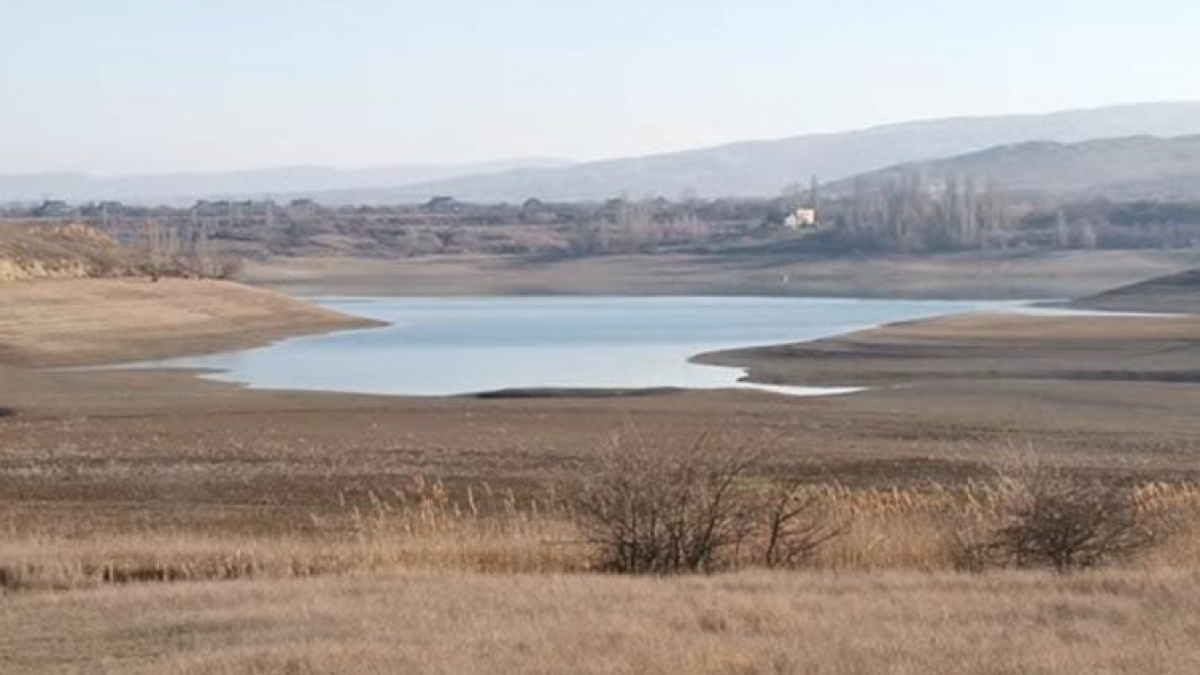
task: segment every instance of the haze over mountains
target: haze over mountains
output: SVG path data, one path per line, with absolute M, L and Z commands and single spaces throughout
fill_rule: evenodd
M 582 164 L 552 169 L 525 169 L 430 182 L 384 191 L 340 192 L 320 196 L 331 203 L 420 201 L 438 193 L 476 201 L 516 201 L 532 196 L 547 200 L 597 200 L 625 194 L 635 197 L 654 195 L 676 197 L 688 190 L 704 197 L 741 196 L 773 196 L 790 183 L 806 183 L 811 175 L 827 182 L 904 163 L 953 156 L 1003 145 L 1039 141 L 1069 142 L 1143 135 L 1170 137 L 1200 134 L 1200 102 L 1128 105 L 1048 114 L 944 119 L 899 124 L 841 133 L 805 135 L 781 140 L 743 142 L 698 150 Z
M 193 199 L 233 196 L 258 197 L 281 194 L 388 187 L 464 175 L 504 171 L 520 167 L 552 168 L 568 165 L 569 161 L 553 158 L 533 157 L 474 164 L 417 164 L 351 169 L 314 166 L 279 167 L 229 172 L 114 176 L 94 176 L 78 173 L 56 173 L 0 176 L 0 201 L 34 201 L 49 199 L 72 201 L 116 200 L 134 203 L 186 203 Z
M 1039 141 L 1003 146 L 943 159 L 904 164 L 850 178 L 828 187 L 835 192 L 849 192 L 856 184 L 873 190 L 907 175 L 918 175 L 929 184 L 943 184 L 949 179 L 970 179 L 987 182 L 1004 190 L 1078 198 L 1102 196 L 1114 200 L 1200 200 L 1200 135 L 1175 138 L 1144 136 L 1086 141 L 1073 144 Z
M 117 199 L 130 202 L 180 202 L 203 197 L 312 197 L 329 205 L 420 202 L 439 194 L 486 202 L 519 202 L 531 197 L 552 201 L 601 200 L 621 195 L 677 197 L 688 192 L 702 197 L 775 196 L 788 184 L 805 182 L 814 175 L 827 182 L 921 161 L 920 171 L 970 173 L 1022 189 L 1052 186 L 1083 192 L 1103 186 L 1150 193 L 1169 178 L 1178 184 L 1172 190 L 1187 195 L 1195 192 L 1197 139 L 1173 138 L 1200 135 L 1200 102 L 1127 105 L 1047 114 L 960 118 L 905 123 L 849 132 L 805 135 L 779 140 L 741 142 L 689 151 L 577 164 L 541 159 L 470 166 L 406 166 L 348 171 L 314 167 L 213 174 L 96 178 L 74 175 L 0 177 L 0 201 L 35 200 L 48 197 L 70 200 Z

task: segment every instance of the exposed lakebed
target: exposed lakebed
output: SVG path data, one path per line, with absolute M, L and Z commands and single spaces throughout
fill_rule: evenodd
M 205 377 L 263 388 L 423 396 L 455 395 L 503 390 L 582 389 L 724 388 L 742 386 L 743 369 L 695 364 L 688 359 L 708 351 L 812 340 L 894 322 L 1013 305 L 1009 303 L 738 297 L 491 297 L 483 298 L 327 297 L 314 300 L 331 309 L 389 323 L 384 327 L 289 339 L 264 348 L 157 362 L 150 365 L 206 369 Z M 770 389 L 801 395 L 844 393 L 846 389 L 790 387 Z

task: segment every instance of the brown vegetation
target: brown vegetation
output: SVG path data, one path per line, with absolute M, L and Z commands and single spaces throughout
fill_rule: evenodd
M 169 529 L 126 522 L 107 533 L 71 533 L 68 528 L 13 518 L 0 525 L 0 586 L 8 591 L 85 588 L 108 584 L 323 576 L 364 572 L 426 571 L 552 573 L 580 572 L 671 573 L 782 567 L 850 572 L 877 570 L 955 571 L 985 561 L 996 566 L 1041 567 L 1066 571 L 1118 560 L 1156 567 L 1194 568 L 1200 557 L 1200 488 L 1191 484 L 1151 483 L 1121 488 L 1089 486 L 1085 495 L 1075 484 L 1013 481 L 906 489 L 857 489 L 831 484 L 780 484 L 768 475 L 745 473 L 751 465 L 701 459 L 695 471 L 635 453 L 598 474 L 587 474 L 601 485 L 579 495 L 566 491 L 582 484 L 576 479 L 550 488 L 539 497 L 521 498 L 511 491 L 498 492 L 485 484 L 454 497 L 443 483 L 419 478 L 385 492 L 370 491 L 357 501 L 343 497 L 340 509 L 271 534 Z M 1093 510 L 1093 494 L 1103 494 L 1105 505 L 1118 500 L 1127 511 Z M 1150 538 L 1136 533 L 1143 528 L 1154 531 Z
M 972 578 L 949 574 L 754 573 L 663 580 L 603 577 L 410 573 L 285 582 L 253 581 L 213 584 L 179 584 L 62 594 L 33 594 L 5 599 L 0 618 L 0 660 L 10 675 L 56 675 L 62 673 L 216 675 L 369 673 L 564 673 L 592 675 L 692 673 L 699 675 L 825 673 L 831 675 L 884 675 L 1072 673 L 1192 675 L 1200 664 L 1194 636 L 1200 631 L 1200 581 L 1193 572 L 1120 570 L 1064 578 L 1035 573 L 1008 573 Z
M 944 574 L 883 573 L 879 574 L 759 573 L 663 580 L 602 577 L 409 573 L 287 582 L 251 581 L 215 584 L 185 584 L 5 598 L 0 618 L 0 661 L 11 675 L 89 672 L 99 675 L 321 673 L 567 673 L 592 675 L 694 673 L 701 675 L 826 673 L 830 675 L 1014 674 L 1101 672 L 1116 675 L 1192 675 L 1200 663 L 1194 639 L 1200 628 L 1200 582 L 1192 572 L 1122 570 L 1063 578 L 1034 573 L 1007 573 L 978 578 Z
M 843 533 L 841 526 L 827 521 L 830 504 L 805 491 L 800 481 L 779 481 L 764 474 L 771 447 L 752 441 L 735 446 L 720 438 L 706 435 L 686 444 L 650 445 L 636 430 L 614 438 L 606 450 L 597 454 L 586 474 L 576 477 L 561 489 L 569 506 L 570 517 L 594 553 L 598 569 L 614 572 L 667 574 L 717 571 L 749 564 L 778 567 L 805 563 L 819 546 Z
M 1188 528 L 1134 566 L 1067 576 L 1005 571 L 976 575 L 954 574 L 959 533 L 1004 519 L 1005 492 L 998 487 L 856 490 L 826 484 L 807 492 L 849 527 L 847 535 L 820 548 L 801 571 L 627 580 L 605 575 L 581 575 L 595 560 L 570 523 L 571 513 L 485 490 L 456 503 L 439 482 L 417 481 L 391 494 L 372 494 L 370 509 L 347 506 L 336 537 L 305 535 L 247 537 L 147 531 L 73 538 L 21 533 L 22 523 L 11 523 L 0 540 L 5 611 L 0 613 L 0 660 L 11 673 L 69 673 L 86 664 L 90 673 L 199 673 L 572 672 L 802 673 L 1058 672 L 1191 673 L 1200 661 L 1194 642 L 1200 597 L 1195 565 L 1200 558 L 1200 489 L 1185 485 L 1143 485 L 1130 494 L 1142 512 L 1184 511 Z

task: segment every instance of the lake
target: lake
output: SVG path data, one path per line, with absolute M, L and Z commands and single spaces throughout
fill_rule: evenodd
M 206 377 L 264 389 L 290 389 L 421 396 L 455 395 L 518 388 L 638 388 L 677 387 L 707 389 L 741 386 L 742 369 L 692 364 L 687 359 L 706 351 L 811 340 L 893 322 L 975 310 L 992 305 L 974 302 L 722 297 L 591 297 L 385 298 L 331 297 L 313 299 L 319 304 L 346 313 L 390 322 L 390 326 L 286 340 L 264 348 L 160 362 L 153 365 L 213 369 Z M 791 394 L 844 394 L 842 389 L 793 387 L 775 388 Z

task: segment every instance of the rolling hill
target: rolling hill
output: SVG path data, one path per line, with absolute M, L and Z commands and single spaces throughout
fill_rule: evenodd
M 1101 196 L 1115 200 L 1138 199 L 1200 199 L 1200 135 L 1175 138 L 1161 138 L 1144 136 L 1088 141 L 1079 143 L 1033 142 L 1002 146 L 949 158 L 905 164 L 859 176 L 830 187 L 846 191 L 856 182 L 874 188 L 905 175 L 918 174 L 934 185 L 955 177 L 986 181 L 1006 190 L 1076 197 Z
M 626 194 L 635 197 L 654 195 L 675 197 L 688 190 L 705 197 L 736 196 L 774 196 L 789 183 L 804 182 L 813 174 L 828 182 L 900 164 L 954 156 L 1000 146 L 1038 141 L 1073 143 L 1089 140 L 1145 135 L 1170 137 L 1200 134 L 1200 102 L 1129 105 L 1040 115 L 1020 115 L 950 119 L 899 124 L 843 133 L 807 135 L 782 140 L 745 142 L 691 151 L 548 168 L 528 168 L 427 182 L 383 190 L 332 191 L 316 195 L 324 204 L 419 202 L 439 194 L 477 201 L 520 201 L 532 196 L 545 200 L 599 200 Z

